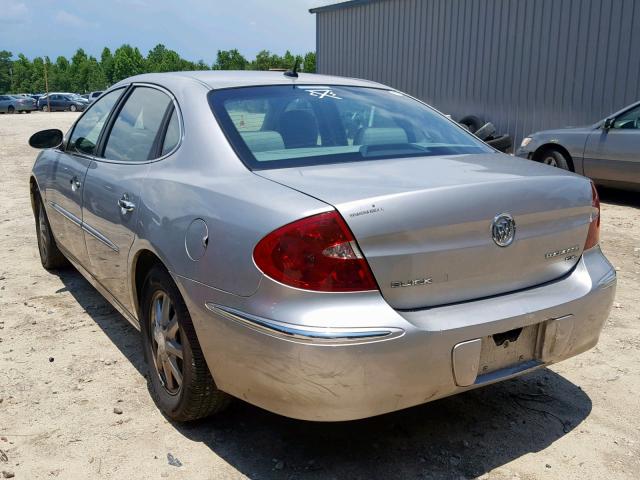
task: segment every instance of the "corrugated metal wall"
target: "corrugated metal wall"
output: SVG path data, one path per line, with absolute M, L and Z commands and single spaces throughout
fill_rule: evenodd
M 369 3 L 317 13 L 317 34 L 318 72 L 371 79 L 389 85 L 420 98 L 457 119 L 466 114 L 480 114 L 495 124 L 499 131 L 510 133 L 518 143 L 526 134 L 538 130 L 570 125 L 589 124 L 640 98 L 640 0 L 375 0 Z

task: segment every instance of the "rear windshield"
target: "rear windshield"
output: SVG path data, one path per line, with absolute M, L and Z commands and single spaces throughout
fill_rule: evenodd
M 265 169 L 417 156 L 449 155 L 493 152 L 492 149 L 429 107 L 396 91 L 383 89 L 358 87 L 306 85 L 246 87 L 210 91 L 209 101 L 214 113 L 232 146 L 243 162 L 251 169 Z

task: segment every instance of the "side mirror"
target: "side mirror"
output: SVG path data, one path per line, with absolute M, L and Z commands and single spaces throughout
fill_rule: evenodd
M 38 132 L 32 135 L 29 140 L 29 145 L 34 148 L 40 149 L 53 148 L 57 147 L 61 145 L 63 140 L 63 132 L 58 129 L 46 129 Z
M 608 130 L 614 127 L 615 118 L 611 117 L 604 119 L 603 128 L 604 130 Z

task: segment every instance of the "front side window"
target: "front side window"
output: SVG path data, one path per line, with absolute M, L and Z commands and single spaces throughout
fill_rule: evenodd
M 78 121 L 75 126 L 69 141 L 68 148 L 69 150 L 91 155 L 96 155 L 96 147 L 100 133 L 108 116 L 122 93 L 124 89 L 118 89 L 109 93 L 98 101 L 96 101 Z
M 624 113 L 615 119 L 614 124 L 614 128 L 619 129 L 640 129 L 640 105 Z
M 224 132 L 243 162 L 251 169 L 263 169 L 380 159 L 493 152 L 492 149 L 427 106 L 396 91 L 363 87 L 292 85 L 224 89 L 209 92 L 209 102 Z
M 158 89 L 147 87 L 136 87 L 124 104 L 115 121 L 106 144 L 104 155 L 106 159 L 131 162 L 148 161 L 153 153 L 153 148 L 165 114 L 172 104 L 171 98 L 166 94 Z

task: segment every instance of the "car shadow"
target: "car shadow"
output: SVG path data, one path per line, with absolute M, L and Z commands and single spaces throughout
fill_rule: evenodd
M 541 451 L 577 427 L 591 413 L 591 400 L 579 387 L 549 369 L 541 369 L 529 375 L 401 411 L 358 421 L 331 423 L 319 423 L 294 420 L 271 413 L 237 399 L 224 413 L 202 421 L 185 424 L 171 422 L 174 428 L 189 440 L 203 443 L 213 452 L 247 477 L 254 479 L 323 479 L 331 478 L 374 479 L 440 478 L 445 479 L 474 478 L 529 453 Z M 139 334 L 74 268 L 58 272 L 65 287 L 91 316 L 96 323 L 141 375 L 145 376 L 146 368 L 139 344 Z M 180 458 L 186 466 L 189 458 Z M 541 465 L 542 470 L 553 466 Z
M 624 190 L 607 187 L 598 186 L 598 191 L 601 201 L 614 204 L 616 205 L 640 208 L 640 193 L 636 191 Z

